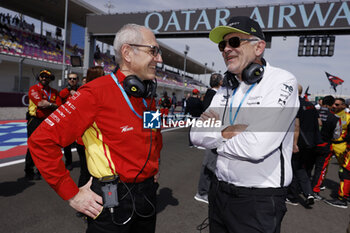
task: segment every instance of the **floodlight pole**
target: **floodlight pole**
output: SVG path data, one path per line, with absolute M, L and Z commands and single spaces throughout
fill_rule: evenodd
M 63 47 L 62 68 L 62 76 L 60 81 L 59 79 L 58 85 L 59 87 L 63 86 L 65 75 L 65 62 L 66 48 L 66 44 L 67 30 L 66 32 L 67 27 L 67 23 L 68 7 L 68 0 L 66 0 L 65 3 L 65 11 L 64 28 L 64 32 L 65 30 L 64 36 L 63 43 L 64 41 Z
M 185 88 L 185 83 L 186 67 L 186 63 L 187 55 L 189 50 L 189 46 L 187 45 L 185 46 L 184 57 L 184 67 L 182 80 L 183 82 L 183 95 L 184 97 L 185 90 L 186 86 Z

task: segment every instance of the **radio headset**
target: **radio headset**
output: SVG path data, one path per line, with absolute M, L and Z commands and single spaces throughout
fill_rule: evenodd
M 125 78 L 123 82 L 123 87 L 121 87 L 117 79 L 113 73 L 111 75 L 114 80 L 123 93 L 124 97 L 130 108 L 134 111 L 131 103 L 127 96 L 124 95 L 123 90 L 128 96 L 132 96 L 138 98 L 143 98 L 144 102 L 148 112 L 150 110 L 156 93 L 157 84 L 157 80 L 154 81 L 150 80 L 143 81 L 135 75 L 130 75 Z M 130 221 L 135 213 L 139 216 L 145 218 L 150 217 L 155 214 L 156 208 L 146 197 L 146 201 L 151 205 L 153 209 L 151 213 L 147 215 L 144 215 L 138 212 L 135 205 L 135 201 L 132 195 L 131 191 L 134 187 L 138 176 L 142 173 L 149 160 L 151 154 L 152 146 L 152 129 L 150 129 L 150 143 L 149 150 L 146 161 L 143 166 L 134 179 L 133 185 L 129 188 L 125 183 L 120 180 L 127 190 L 127 192 L 124 196 L 119 199 L 122 200 L 129 194 L 130 195 L 133 208 L 133 210 L 129 217 L 126 221 L 119 223 L 114 220 L 114 208 L 119 205 L 117 191 L 117 184 L 113 187 L 106 185 L 106 188 L 102 190 L 104 192 L 104 196 L 107 196 L 111 193 L 115 193 L 115 197 L 112 201 L 106 198 L 107 201 L 104 200 L 104 207 L 107 207 L 110 211 L 112 218 L 112 222 L 117 225 L 124 225 Z M 150 104 L 146 106 L 145 98 L 151 98 Z M 134 112 L 137 116 L 143 118 L 135 112 Z
M 124 79 L 123 83 L 123 87 L 125 91 L 129 96 L 133 96 L 139 98 L 146 98 L 151 97 L 153 101 L 153 96 L 155 96 L 157 84 L 154 82 L 150 80 L 143 81 L 138 77 L 135 75 L 129 75 Z
M 242 72 L 241 76 L 242 80 L 245 84 L 250 85 L 257 83 L 259 83 L 263 77 L 264 71 L 264 67 L 266 66 L 266 62 L 265 59 L 261 58 L 262 65 L 259 64 L 254 62 L 250 63 Z M 232 73 L 228 71 L 226 71 L 224 75 L 223 86 L 226 87 L 227 95 L 225 96 L 226 100 L 225 108 L 224 111 L 222 119 L 222 123 L 224 123 L 225 114 L 229 98 L 229 89 L 233 90 L 234 89 L 238 88 L 239 84 L 240 84 L 237 79 L 235 74 Z

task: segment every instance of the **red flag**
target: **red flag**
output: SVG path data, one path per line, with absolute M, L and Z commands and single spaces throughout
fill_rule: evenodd
M 308 99 L 308 95 L 309 96 L 312 94 L 308 93 L 309 89 L 309 85 L 305 91 L 304 96 L 304 98 L 306 101 L 310 101 Z
M 342 84 L 345 81 L 336 76 L 330 74 L 326 72 L 325 72 L 329 81 L 331 85 L 335 91 L 336 93 L 336 88 L 337 86 Z

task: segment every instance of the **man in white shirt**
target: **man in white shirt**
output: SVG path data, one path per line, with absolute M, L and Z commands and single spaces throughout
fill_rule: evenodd
M 266 232 L 280 233 L 281 222 L 286 211 L 285 201 L 286 187 L 290 184 L 292 177 L 291 159 L 293 142 L 294 120 L 299 107 L 296 78 L 290 73 L 282 69 L 270 66 L 262 57 L 266 44 L 264 35 L 258 23 L 248 17 L 239 16 L 231 18 L 226 26 L 218 26 L 210 32 L 209 37 L 213 42 L 217 43 L 228 70 L 225 75 L 225 87 L 219 89 L 206 112 L 201 115 L 201 121 L 221 121 L 222 126 L 209 128 L 201 127 L 192 127 L 191 134 L 191 139 L 194 144 L 209 149 L 216 149 L 218 156 L 215 174 L 209 193 L 209 212 L 210 232 L 220 233 L 225 232 L 245 233 Z

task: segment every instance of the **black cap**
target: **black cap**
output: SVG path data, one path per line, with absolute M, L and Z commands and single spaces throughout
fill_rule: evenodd
M 210 32 L 209 37 L 213 42 L 218 43 L 222 41 L 224 36 L 230 33 L 237 32 L 249 35 L 252 35 L 257 37 L 265 41 L 265 37 L 260 26 L 259 25 L 256 21 L 246 16 L 236 16 L 232 18 L 231 17 L 226 26 L 220 26 L 216 27 Z
M 56 79 L 55 78 L 55 77 L 51 71 L 47 69 L 44 69 L 40 71 L 39 74 L 40 77 L 46 77 L 51 79 L 52 80 Z

